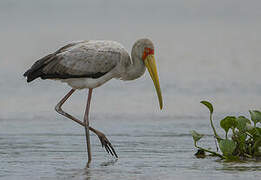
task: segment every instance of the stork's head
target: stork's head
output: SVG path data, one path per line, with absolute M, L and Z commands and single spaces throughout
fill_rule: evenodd
M 141 61 L 143 61 L 145 65 L 148 70 L 155 87 L 158 97 L 160 108 L 161 110 L 163 106 L 163 103 L 162 97 L 157 70 L 154 54 L 154 46 L 151 40 L 147 39 L 140 39 L 136 41 L 133 47 L 135 50 L 136 51 L 132 51 L 132 57 L 134 56 L 138 56 Z

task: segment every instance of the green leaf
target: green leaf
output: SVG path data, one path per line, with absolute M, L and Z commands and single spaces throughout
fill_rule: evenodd
M 247 131 L 254 137 L 258 137 L 261 138 L 261 128 L 257 127 L 253 128 L 253 126 L 250 130 L 248 127 Z
M 220 139 L 221 139 L 219 135 L 217 133 L 214 126 L 213 122 L 212 118 L 213 119 L 212 117 L 213 113 L 213 107 L 211 103 L 207 101 L 202 101 L 199 103 L 201 103 L 207 107 L 209 109 L 210 113 L 210 122 L 212 129 L 214 133 L 214 135 L 218 142 Z
M 245 143 L 247 136 L 245 133 L 240 134 L 238 136 L 238 140 L 240 144 L 245 145 L 246 145 L 246 141 Z
M 207 101 L 201 101 L 200 103 L 206 106 L 209 110 L 212 115 L 213 112 L 213 107 L 211 103 Z
M 232 116 L 228 116 L 226 117 L 220 121 L 220 125 L 225 131 L 227 135 L 227 131 L 228 132 L 230 128 L 236 128 L 237 124 L 236 117 Z
M 257 132 L 257 135 L 261 137 L 261 128 L 257 127 L 255 128 Z
M 255 155 L 259 156 L 258 155 L 260 156 L 261 154 L 260 150 L 261 152 L 261 138 L 260 138 L 256 140 L 254 144 L 253 148 L 255 152 Z
M 201 139 L 204 135 L 202 134 L 197 133 L 195 130 L 192 130 L 191 132 L 194 142 L 195 143 Z
M 251 136 L 255 136 L 258 132 L 257 132 L 256 128 L 251 128 L 253 127 L 252 125 L 250 129 L 248 125 L 247 127 L 247 131 Z
M 260 111 L 252 110 L 254 111 L 249 111 L 251 116 L 251 120 L 255 123 L 253 124 L 257 124 L 259 122 L 260 124 L 261 120 L 261 112 Z
M 220 140 L 219 145 L 220 149 L 222 152 L 224 156 L 232 156 L 233 153 L 236 147 L 236 143 L 232 140 L 224 139 L 226 140 Z
M 250 124 L 251 124 L 251 121 L 243 116 L 240 116 L 236 119 L 237 123 L 236 127 L 237 127 L 239 131 L 244 131 L 242 132 L 246 131 L 248 126 L 247 127 L 247 123 Z

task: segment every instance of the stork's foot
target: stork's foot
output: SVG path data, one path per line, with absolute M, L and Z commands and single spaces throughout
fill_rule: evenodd
M 102 147 L 104 147 L 107 152 L 113 156 L 115 156 L 117 159 L 118 157 L 111 143 L 110 142 L 102 132 L 96 130 L 96 134 L 98 137 L 102 145 Z

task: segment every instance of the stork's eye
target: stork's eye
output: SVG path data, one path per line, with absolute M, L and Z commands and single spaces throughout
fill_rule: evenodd
M 142 58 L 144 61 L 148 55 L 153 55 L 154 53 L 154 49 L 148 48 L 145 47 L 144 50 Z

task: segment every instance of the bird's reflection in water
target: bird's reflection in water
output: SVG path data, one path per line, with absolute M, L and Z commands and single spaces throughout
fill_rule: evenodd
M 84 171 L 83 175 L 85 176 L 84 180 L 90 180 L 91 178 L 91 168 L 87 167 L 87 163 L 85 167 L 83 170 Z
M 84 171 L 83 174 L 85 177 L 84 179 L 86 180 L 90 180 L 92 176 L 95 171 L 95 169 L 91 169 L 93 168 L 87 166 L 87 163 L 85 167 L 83 170 Z M 119 159 L 111 159 L 107 161 L 101 163 L 100 166 L 103 167 L 114 165 L 118 160 Z
M 119 160 L 117 159 L 111 159 L 111 160 L 101 163 L 100 166 L 108 166 L 113 165 Z

